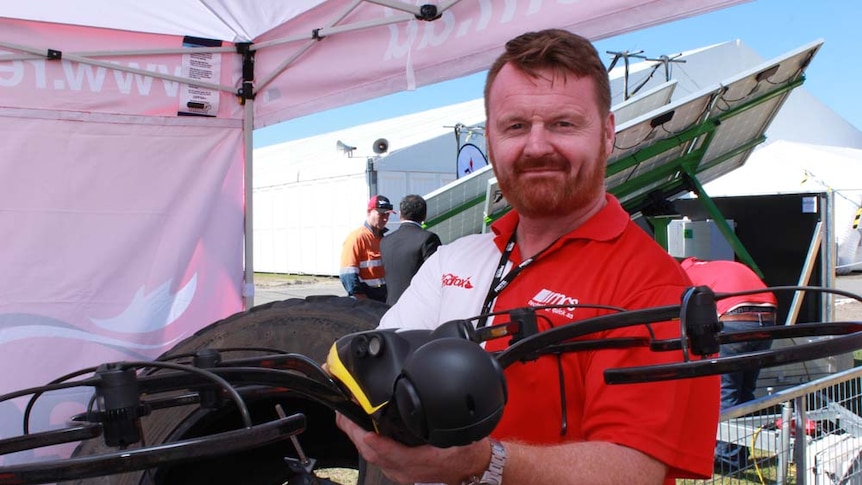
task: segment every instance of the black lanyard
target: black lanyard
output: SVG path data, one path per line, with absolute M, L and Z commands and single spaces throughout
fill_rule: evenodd
M 557 239 L 533 256 L 524 260 L 507 274 L 503 276 L 516 242 L 516 231 L 514 231 L 503 251 L 482 308 L 482 315 L 490 313 L 494 301 L 505 288 L 529 265 L 554 245 L 559 239 Z M 565 382 L 561 357 L 557 353 L 557 361 L 561 401 L 561 436 L 567 435 L 567 412 Z M 477 328 L 485 327 L 489 317 L 483 316 L 477 321 Z
M 499 262 L 484 302 L 482 308 L 481 314 L 484 315 L 490 312 L 494 301 L 505 288 L 529 265 L 556 243 L 556 240 L 533 256 L 523 260 L 520 264 L 515 267 L 504 276 L 503 274 L 508 263 L 512 252 L 516 243 L 516 231 L 513 231 L 512 235 L 504 248 Z M 488 317 L 481 317 L 477 323 L 477 329 L 486 326 Z

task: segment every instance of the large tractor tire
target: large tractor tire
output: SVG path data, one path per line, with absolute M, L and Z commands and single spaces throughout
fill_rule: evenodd
M 313 296 L 305 299 L 292 299 L 268 303 L 231 316 L 208 326 L 178 344 L 159 360 L 204 349 L 267 348 L 304 355 L 322 363 L 334 341 L 343 335 L 374 328 L 388 306 L 378 302 L 333 296 Z M 290 439 L 275 444 L 209 460 L 161 466 L 156 469 L 87 479 L 65 483 L 69 485 L 236 485 L 283 485 L 294 475 L 284 462 L 285 457 L 299 457 Z M 354 446 L 334 424 L 334 413 L 323 405 L 300 398 L 286 398 L 282 395 L 258 398 L 246 403 L 255 423 L 271 420 L 276 416 L 275 405 L 280 404 L 287 415 L 301 413 L 306 416 L 306 430 L 297 437 L 305 455 L 315 459 L 319 468 L 357 468 L 359 460 Z M 244 428 L 239 414 L 232 409 L 223 412 L 202 410 L 195 405 L 158 410 L 142 419 L 143 435 L 149 446 Z M 109 451 L 98 438 L 80 444 L 75 456 L 89 456 Z M 387 483 L 378 473 L 370 471 L 359 478 L 366 485 Z M 265 351 L 224 353 L 223 360 L 264 355 Z

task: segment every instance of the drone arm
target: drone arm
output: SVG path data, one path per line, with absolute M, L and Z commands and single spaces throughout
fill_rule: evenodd
M 105 475 L 105 470 L 111 470 L 115 473 L 139 470 L 167 464 L 196 460 L 229 454 L 238 451 L 260 447 L 287 439 L 305 429 L 305 416 L 298 414 L 289 417 L 268 422 L 260 425 L 182 441 L 135 449 L 127 449 L 103 455 L 78 457 L 4 467 L 0 467 L 0 485 L 11 485 L 47 483 L 101 476 Z
M 611 369 L 605 371 L 605 381 L 610 384 L 638 383 L 708 376 L 754 368 L 762 368 L 801 362 L 854 351 L 862 346 L 862 323 L 829 323 L 829 328 L 818 329 L 822 324 L 804 324 L 796 326 L 798 328 L 776 327 L 762 332 L 735 332 L 726 336 L 738 334 L 738 339 L 748 341 L 745 335 L 764 333 L 775 336 L 794 334 L 811 335 L 811 332 L 833 335 L 837 333 L 843 334 L 831 339 L 777 349 L 768 350 L 735 356 L 676 363 Z M 794 332 L 781 332 L 786 330 L 794 330 Z
M 597 332 L 676 319 L 679 315 L 679 305 L 670 305 L 639 310 L 634 310 L 623 313 L 604 315 L 571 323 L 550 329 L 526 338 L 512 345 L 498 355 L 497 359 L 501 366 L 505 368 L 551 345 L 558 344 L 567 340 Z
M 94 438 L 101 435 L 102 429 L 100 425 L 93 423 L 87 423 L 80 426 L 73 427 L 55 431 L 49 431 L 37 433 L 32 433 L 10 438 L 0 441 L 0 455 L 4 455 L 21 451 L 61 444 L 74 442 Z

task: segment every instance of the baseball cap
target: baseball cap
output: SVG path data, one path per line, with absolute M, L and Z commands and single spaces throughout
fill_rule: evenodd
M 389 199 L 382 195 L 377 195 L 370 198 L 368 205 L 368 210 L 375 210 L 382 211 L 390 213 L 394 213 L 393 206 Z

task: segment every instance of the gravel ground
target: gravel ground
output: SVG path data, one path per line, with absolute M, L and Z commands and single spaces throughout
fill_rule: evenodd
M 303 298 L 313 295 L 330 295 L 345 296 L 346 294 L 338 277 L 301 275 L 285 275 L 265 273 L 255 273 L 255 295 L 254 304 L 259 305 L 270 301 L 294 298 Z

